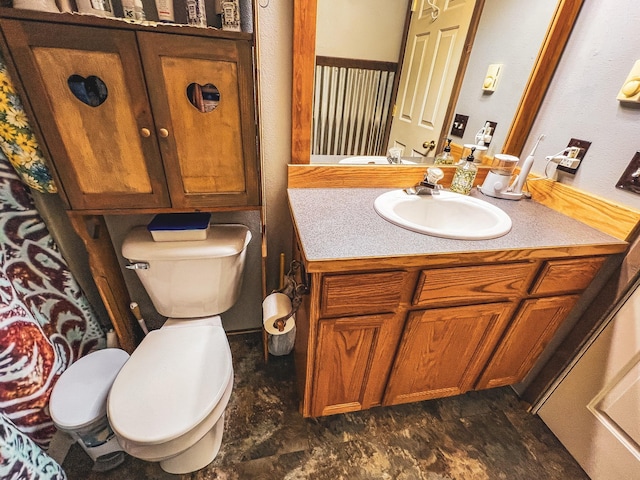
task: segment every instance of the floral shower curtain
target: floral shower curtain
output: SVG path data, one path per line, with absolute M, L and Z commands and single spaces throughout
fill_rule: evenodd
M 0 236 L 1 240 L 0 265 L 0 411 L 14 422 L 17 427 L 39 444 L 46 447 L 55 429 L 45 409 L 55 380 L 73 361 L 94 349 L 104 347 L 104 335 L 89 304 L 80 290 L 59 253 L 28 192 L 4 157 L 0 155 Z
M 60 466 L 40 449 L 29 437 L 16 428 L 14 424 L 4 416 L 0 414 L 0 478 L 15 480 L 66 480 L 66 475 Z
M 46 448 L 56 430 L 47 411 L 50 394 L 57 379 L 72 362 L 91 351 L 105 346 L 105 336 L 90 305 L 72 276 L 39 214 L 25 184 L 44 193 L 55 193 L 55 187 L 6 70 L 3 60 L 0 56 L 0 150 L 0 228 L 0 478 L 65 478 L 63 471 L 34 444 Z

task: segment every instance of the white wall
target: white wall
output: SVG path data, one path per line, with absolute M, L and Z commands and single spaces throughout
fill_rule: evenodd
M 566 147 L 569 140 L 575 138 L 593 142 L 575 177 L 561 172 L 560 181 L 604 198 L 635 208 L 640 208 L 640 196 L 616 188 L 615 185 L 636 152 L 640 150 L 640 109 L 622 105 L 615 98 L 635 61 L 640 59 L 640 11 L 636 0 L 589 0 L 585 2 L 525 147 L 524 154 L 528 153 L 539 134 L 544 133 L 546 137 L 539 147 L 533 171 L 542 175 L 544 168 L 544 156 L 554 154 Z
M 408 0 L 319 0 L 317 10 L 316 55 L 321 56 L 362 59 L 380 61 L 397 62 L 399 54 L 408 4 Z
M 260 146 L 262 161 L 263 203 L 265 207 L 265 220 L 267 227 L 267 293 L 278 287 L 279 263 L 279 254 L 285 252 L 287 265 L 291 261 L 292 229 L 286 194 L 287 178 L 287 165 L 291 160 L 291 113 L 293 0 L 271 0 L 258 2 L 267 7 L 258 6 L 257 20 L 259 74 Z
M 556 6 L 557 0 L 532 1 L 528 0 L 486 0 L 455 111 L 470 117 L 463 139 L 452 137 L 455 143 L 475 143 L 475 135 L 484 125 L 486 121 L 494 121 L 498 123 L 490 147 L 489 154 L 500 153 L 514 115 Z M 504 64 L 495 93 L 483 92 L 482 86 L 489 64 Z

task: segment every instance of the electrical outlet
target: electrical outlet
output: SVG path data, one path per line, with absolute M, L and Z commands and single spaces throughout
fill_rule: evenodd
M 464 134 L 468 122 L 469 116 L 466 115 L 456 114 L 451 130 L 451 135 L 462 138 Z
M 636 152 L 634 156 L 626 169 L 623 173 L 615 187 L 638 194 L 640 194 L 640 152 Z
M 567 148 L 568 150 L 567 158 L 563 160 L 558 164 L 557 169 L 568 173 L 575 174 L 590 146 L 591 142 L 572 138 L 568 144 Z
M 487 140 L 487 136 L 485 136 L 484 140 L 483 138 L 485 146 L 489 146 L 494 135 L 497 127 L 497 122 L 492 121 L 488 121 L 484 124 L 488 123 L 491 129 L 490 137 L 488 142 L 485 140 Z

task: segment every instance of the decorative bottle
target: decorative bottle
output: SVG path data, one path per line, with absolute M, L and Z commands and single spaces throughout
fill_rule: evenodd
M 450 146 L 452 139 L 449 138 L 446 145 L 441 153 L 435 157 L 434 164 L 437 165 L 454 165 L 454 158 L 451 152 L 451 148 Z
M 187 18 L 187 23 L 192 26 L 207 28 L 205 4 L 204 0 L 186 0 Z
M 472 189 L 475 178 L 477 174 L 477 168 L 474 162 L 474 154 L 475 148 L 472 148 L 470 154 L 462 165 L 458 166 L 454 175 L 450 188 L 452 192 L 468 195 Z

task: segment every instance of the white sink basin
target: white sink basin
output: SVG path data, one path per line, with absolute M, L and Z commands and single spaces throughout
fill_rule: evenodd
M 442 190 L 436 195 L 410 195 L 401 190 L 395 190 L 382 194 L 374 200 L 375 211 L 386 220 L 401 227 L 417 232 L 439 237 L 464 240 L 480 240 L 496 238 L 504 235 L 510 231 L 512 224 L 510 217 L 501 209 L 485 201 L 476 198 Z

